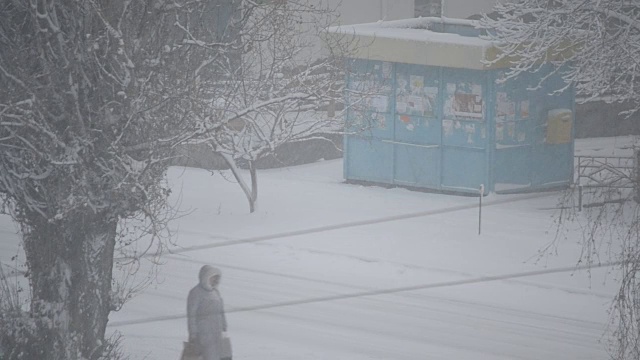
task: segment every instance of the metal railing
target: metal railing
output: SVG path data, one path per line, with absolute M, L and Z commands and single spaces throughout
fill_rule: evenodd
M 578 206 L 580 211 L 582 210 L 584 193 L 585 189 L 608 190 L 635 189 L 637 180 L 636 158 L 640 153 L 636 153 L 636 156 L 575 156 L 576 172 L 575 183 L 578 188 Z M 606 202 L 615 202 L 610 199 L 602 199 Z

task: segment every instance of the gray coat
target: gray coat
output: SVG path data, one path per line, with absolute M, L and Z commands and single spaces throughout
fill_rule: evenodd
M 187 303 L 188 327 L 189 335 L 191 339 L 195 338 L 201 349 L 203 354 L 203 360 L 221 360 L 221 346 L 222 332 L 226 331 L 227 327 L 224 309 L 223 301 L 218 291 L 210 285 L 209 280 L 211 277 L 216 275 L 220 276 L 220 271 L 212 266 L 204 265 L 200 272 L 198 285 L 191 289 L 188 296 Z

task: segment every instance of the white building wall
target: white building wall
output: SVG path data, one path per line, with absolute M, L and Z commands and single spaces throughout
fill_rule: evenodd
M 444 0 L 443 4 L 444 8 L 444 16 L 451 18 L 466 18 L 472 15 L 482 13 L 490 13 L 498 0 Z
M 414 17 L 414 0 L 319 0 L 323 2 L 327 1 L 331 8 L 335 8 L 340 15 L 338 21 L 342 25 L 374 22 L 380 20 L 395 20 Z
M 310 3 L 316 3 L 320 7 L 324 8 L 335 9 L 335 14 L 337 17 L 332 25 L 346 25 L 376 22 L 380 20 L 396 20 L 410 18 L 414 18 L 414 0 L 309 0 Z M 327 54 L 319 37 L 313 36 L 308 41 L 308 48 L 300 56 L 301 61 L 310 61 L 310 59 L 321 57 Z
M 415 0 L 316 0 L 318 3 L 327 4 L 332 8 L 336 8 L 340 15 L 338 20 L 341 25 L 374 22 L 380 20 L 396 20 L 414 17 L 415 5 Z M 501 0 L 431 0 L 434 1 L 441 1 L 444 8 L 444 16 L 452 18 L 466 18 L 475 14 L 491 12 L 496 3 Z
M 335 25 L 345 25 L 367 23 L 375 22 L 379 20 L 395 20 L 411 18 L 415 17 L 415 0 L 308 0 L 316 3 L 322 7 L 327 6 L 332 9 L 336 9 L 337 17 Z M 433 1 L 441 1 L 444 8 L 443 16 L 451 18 L 466 18 L 475 14 L 491 12 L 496 3 L 501 0 L 430 0 Z M 310 52 L 314 54 L 313 58 L 324 55 L 321 42 L 317 39 L 309 39 L 310 46 L 306 54 Z M 309 56 L 304 56 L 304 58 L 309 58 Z

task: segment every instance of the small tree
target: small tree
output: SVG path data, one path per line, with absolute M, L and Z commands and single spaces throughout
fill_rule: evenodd
M 336 18 L 335 11 L 308 0 L 290 0 L 288 1 L 266 2 L 255 8 L 240 32 L 242 44 L 236 57 L 225 66 L 226 71 L 208 86 L 208 92 L 201 94 L 209 103 L 201 107 L 203 112 L 199 118 L 203 129 L 211 129 L 222 123 L 214 132 L 209 131 L 203 136 L 194 136 L 193 142 L 207 144 L 212 151 L 222 156 L 228 165 L 247 198 L 251 212 L 255 211 L 258 193 L 256 161 L 274 153 L 281 144 L 314 139 L 329 140 L 320 136 L 320 132 L 342 131 L 342 123 L 334 110 L 342 95 L 344 72 L 343 50 L 349 39 L 325 38 L 323 50 L 321 35 Z M 249 167 L 250 185 L 244 180 L 239 169 L 241 165 Z
M 495 16 L 485 16 L 482 21 L 491 38 L 496 41 L 500 52 L 495 61 L 509 61 L 512 66 L 506 78 L 516 77 L 524 72 L 537 71 L 546 63 L 553 63 L 555 71 L 561 73 L 567 86 L 575 84 L 578 94 L 587 98 L 604 97 L 612 101 L 624 101 L 635 104 L 627 114 L 632 114 L 640 109 L 639 65 L 640 53 L 640 3 L 632 1 L 606 0 L 513 0 L 497 5 Z M 640 208 L 636 202 L 630 201 L 634 195 L 632 191 L 611 191 L 605 189 L 592 194 L 602 206 L 589 208 L 583 213 L 577 213 L 573 210 L 564 211 L 558 218 L 558 224 L 579 223 L 583 230 L 584 249 L 582 261 L 591 263 L 600 261 L 600 257 L 609 254 L 619 261 L 622 277 L 619 291 L 615 299 L 612 321 L 616 324 L 614 335 L 616 340 L 613 358 L 620 360 L 640 358 L 640 267 Z M 562 200 L 564 207 L 575 209 L 573 190 L 571 188 Z M 610 203 L 614 196 L 618 202 Z M 636 178 L 629 181 L 637 182 Z

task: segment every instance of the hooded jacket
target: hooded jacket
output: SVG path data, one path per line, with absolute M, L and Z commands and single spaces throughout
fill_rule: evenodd
M 188 329 L 190 338 L 195 338 L 201 349 L 204 360 L 221 360 L 221 355 L 220 351 L 221 347 L 222 332 L 226 331 L 227 327 L 224 309 L 223 301 L 217 289 L 212 287 L 210 283 L 210 278 L 214 276 L 221 276 L 220 270 L 208 265 L 204 265 L 199 272 L 199 283 L 189 293 L 187 300 Z

